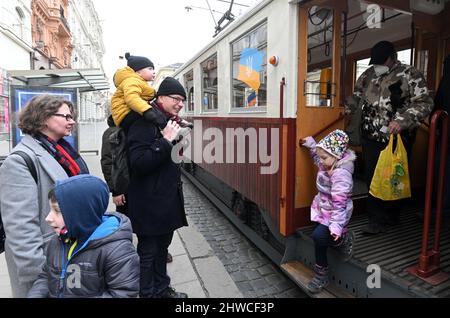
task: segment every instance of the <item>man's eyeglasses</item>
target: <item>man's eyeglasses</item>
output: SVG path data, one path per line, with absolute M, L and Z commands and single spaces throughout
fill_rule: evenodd
M 168 95 L 168 97 L 172 98 L 175 102 L 180 103 L 180 102 L 184 103 L 185 101 L 185 99 L 181 98 Z
M 63 114 L 55 113 L 57 114 L 53 114 L 53 116 L 63 117 L 67 120 L 66 121 L 74 120 L 74 117 L 70 114 Z

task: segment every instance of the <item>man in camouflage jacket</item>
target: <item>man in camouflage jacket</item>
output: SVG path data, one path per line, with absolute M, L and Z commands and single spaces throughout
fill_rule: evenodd
M 358 106 L 362 108 L 361 129 L 361 142 L 363 154 L 365 181 L 369 187 L 381 151 L 386 147 L 390 134 L 400 134 L 409 156 L 415 139 L 416 131 L 422 121 L 428 117 L 433 107 L 433 101 L 428 92 L 425 79 L 421 72 L 412 66 L 403 64 L 398 61 L 396 51 L 392 43 L 387 41 L 381 41 L 374 46 L 371 51 L 371 59 L 369 64 L 374 64 L 362 74 L 357 81 L 353 95 L 347 99 L 345 112 L 349 115 L 355 112 Z M 367 209 L 370 224 L 362 230 L 369 234 L 383 232 L 387 225 L 398 223 L 399 204 L 395 201 L 382 201 L 368 194 Z

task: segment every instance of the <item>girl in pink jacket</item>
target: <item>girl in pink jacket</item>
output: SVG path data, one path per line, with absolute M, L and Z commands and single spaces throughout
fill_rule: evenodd
M 349 139 L 346 133 L 341 130 L 335 130 L 329 134 L 318 143 L 310 136 L 303 139 L 303 146 L 309 148 L 314 162 L 319 168 L 316 181 L 318 192 L 311 205 L 311 220 L 318 223 L 312 235 L 315 245 L 315 251 L 316 263 L 314 267 L 316 275 L 307 286 L 310 292 L 315 293 L 319 292 L 329 283 L 328 272 L 327 250 L 329 246 L 336 247 L 345 254 L 345 261 L 352 257 L 353 249 L 354 234 L 346 228 L 352 214 L 353 204 L 351 197 L 353 184 L 354 161 L 356 157 L 353 151 L 347 148 Z

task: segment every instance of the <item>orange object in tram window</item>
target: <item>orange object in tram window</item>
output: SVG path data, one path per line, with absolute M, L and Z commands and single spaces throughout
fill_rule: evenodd
M 330 99 L 331 97 L 331 83 L 332 69 L 330 68 L 326 68 L 321 70 L 320 77 L 320 99 Z

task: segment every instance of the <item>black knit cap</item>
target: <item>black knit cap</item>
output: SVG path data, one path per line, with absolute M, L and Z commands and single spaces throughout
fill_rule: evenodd
M 166 77 L 161 83 L 157 92 L 157 96 L 167 96 L 172 94 L 177 95 L 183 96 L 185 100 L 186 98 L 186 93 L 184 88 L 179 82 L 179 81 L 174 78 L 170 77 Z
M 127 60 L 127 66 L 131 67 L 134 71 L 138 71 L 145 68 L 150 67 L 154 68 L 154 65 L 148 58 L 139 56 L 134 56 L 127 52 L 126 54 L 125 52 L 125 57 Z
M 394 58 L 396 54 L 396 51 L 393 44 L 391 42 L 387 41 L 380 41 L 372 47 L 371 52 L 371 58 L 369 62 L 369 65 L 374 64 L 379 65 L 383 65 L 389 57 L 390 57 Z

